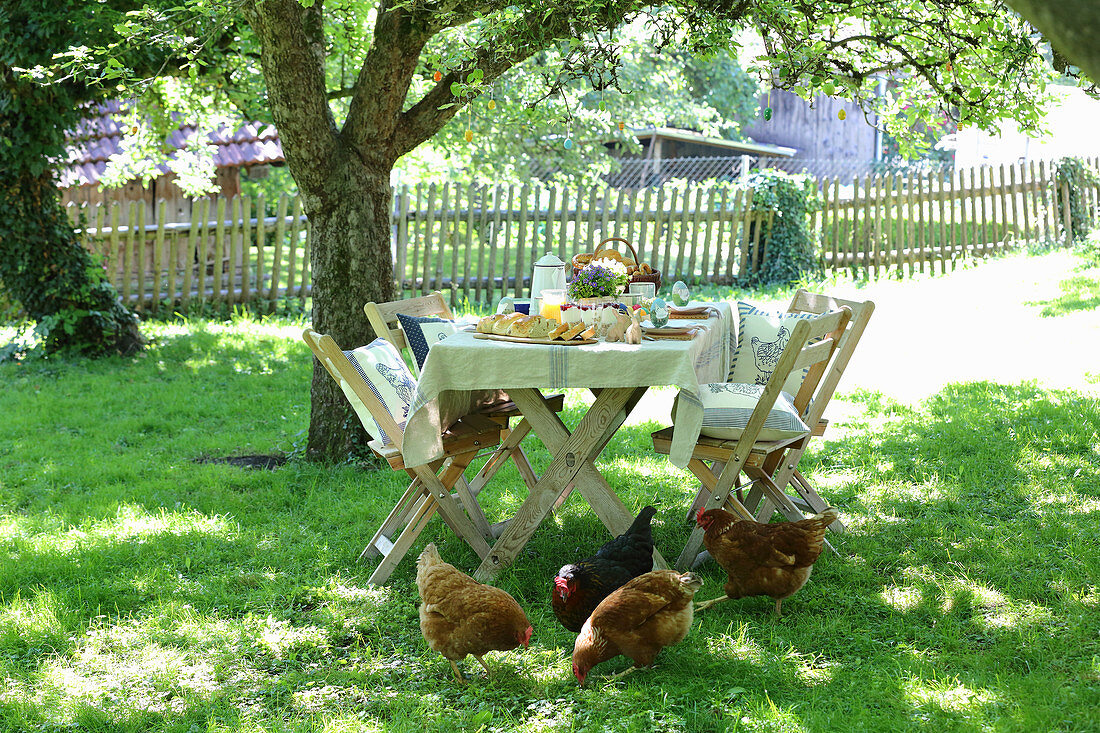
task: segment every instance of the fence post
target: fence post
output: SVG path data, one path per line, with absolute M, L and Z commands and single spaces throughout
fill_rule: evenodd
M 1063 208 L 1063 232 L 1066 246 L 1072 245 L 1074 239 L 1073 234 L 1072 222 L 1070 204 L 1070 193 L 1067 181 L 1063 181 L 1061 188 L 1061 193 Z

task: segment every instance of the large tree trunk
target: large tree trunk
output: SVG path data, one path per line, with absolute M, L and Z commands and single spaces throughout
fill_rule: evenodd
M 330 334 L 342 348 L 351 349 L 368 343 L 375 337 L 363 311 L 365 302 L 392 301 L 391 210 L 390 170 L 383 163 L 368 167 L 359 158 L 344 151 L 338 157 L 317 211 L 309 213 L 312 226 L 313 327 L 320 332 Z M 342 392 L 320 364 L 314 360 L 308 451 L 312 456 L 332 459 L 371 454 L 366 444 L 368 436 Z

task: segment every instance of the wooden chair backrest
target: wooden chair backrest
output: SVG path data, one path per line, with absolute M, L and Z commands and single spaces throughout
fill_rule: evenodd
M 366 428 L 371 418 L 379 424 L 391 443 L 400 450 L 403 439 L 403 430 L 397 423 L 378 397 L 351 363 L 332 337 L 307 328 L 303 333 L 303 338 L 315 356 L 341 388 Z
M 848 307 L 842 306 L 837 310 L 832 310 L 809 319 L 799 319 L 792 329 L 790 338 L 769 378 L 737 445 L 731 460 L 743 466 L 771 410 L 778 398 L 789 375 L 796 370 L 810 369 L 794 402 L 801 414 L 804 408 L 799 406 L 799 401 L 812 395 L 820 380 L 825 368 L 837 351 L 837 341 L 847 326 L 852 314 Z M 807 423 L 812 429 L 813 423 Z
M 411 316 L 424 317 L 437 317 L 453 320 L 453 314 L 439 290 L 427 295 L 403 300 L 384 303 L 369 302 L 364 305 L 364 311 L 377 336 L 387 340 L 412 363 L 414 371 L 420 373 L 412 356 L 408 342 L 397 318 L 398 313 Z
M 820 314 L 846 307 L 852 312 L 843 332 L 837 334 L 835 355 L 825 371 L 820 374 L 814 384 L 815 391 L 809 396 L 812 401 L 798 399 L 804 396 L 800 390 L 795 406 L 801 411 L 808 409 L 802 416 L 811 427 L 819 422 L 862 336 L 875 307 L 872 301 L 856 301 L 843 299 L 799 289 L 793 297 L 787 312 Z M 811 373 L 803 384 L 810 381 Z

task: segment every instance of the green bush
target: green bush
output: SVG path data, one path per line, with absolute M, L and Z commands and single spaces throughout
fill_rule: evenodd
M 775 213 L 770 230 L 761 233 L 759 252 L 754 252 L 750 246 L 750 280 L 752 284 L 789 284 L 821 273 L 821 268 L 816 246 L 817 239 L 811 223 L 812 214 L 821 209 L 821 199 L 813 177 L 804 174 L 793 175 L 774 169 L 753 170 L 747 178 L 747 186 L 752 189 L 754 210 Z
M 1064 220 L 1064 211 L 1065 203 L 1060 193 L 1063 185 L 1068 186 L 1070 218 L 1073 233 L 1076 239 L 1082 239 L 1088 236 L 1092 226 L 1085 197 L 1084 188 L 1100 184 L 1100 176 L 1080 158 L 1064 157 L 1058 163 L 1056 174 L 1058 190 L 1054 195 L 1058 203 L 1059 221 Z

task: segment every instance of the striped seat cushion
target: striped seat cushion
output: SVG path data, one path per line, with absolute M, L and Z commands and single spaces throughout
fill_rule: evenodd
M 764 386 L 740 383 L 716 383 L 702 385 L 703 418 L 700 434 L 710 437 L 730 440 L 740 438 L 764 390 Z M 790 395 L 784 392 L 780 394 L 766 419 L 758 439 L 766 441 L 779 440 L 800 436 L 810 431 L 798 414 Z M 672 410 L 675 423 L 676 402 Z

